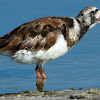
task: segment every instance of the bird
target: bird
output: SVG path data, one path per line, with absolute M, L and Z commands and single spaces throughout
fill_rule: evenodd
M 28 22 L 24 23 L 2 37 L 0 37 L 0 55 L 2 55 L 10 57 L 12 60 L 12 61 L 23 64 L 36 64 L 36 68 L 35 69 L 37 77 L 37 78 L 41 78 L 45 79 L 47 78 L 43 70 L 43 65 L 48 62 L 58 58 L 62 56 L 66 53 L 73 47 L 74 47 L 77 42 L 81 39 L 88 30 L 95 26 L 95 25 L 100 23 L 100 11 L 97 7 L 93 6 L 88 6 L 90 7 L 86 7 L 83 9 L 81 11 L 76 17 L 68 17 L 54 16 L 50 16 L 41 18 Z

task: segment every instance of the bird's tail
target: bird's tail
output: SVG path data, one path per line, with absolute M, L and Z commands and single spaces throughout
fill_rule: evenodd
M 7 38 L 3 37 L 0 37 L 0 50 L 1 50 L 7 46 L 11 40 Z
M 8 45 L 10 42 L 12 40 L 4 37 L 0 37 L 0 55 L 9 56 L 10 56 L 10 52 L 9 54 L 10 51 L 8 49 L 9 46 Z

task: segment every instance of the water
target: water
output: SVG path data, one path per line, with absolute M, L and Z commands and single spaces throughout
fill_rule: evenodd
M 64 90 L 66 89 L 73 88 L 77 89 L 84 88 L 100 88 L 100 37 L 100 33 L 99 29 L 100 25 L 96 25 L 96 27 L 95 27 L 86 33 L 86 34 L 78 44 L 62 57 L 58 59 L 45 64 L 43 68 L 47 78 L 46 80 L 37 80 L 35 70 L 35 66 L 34 64 L 28 65 L 24 65 L 12 62 L 9 57 L 0 56 L 0 93 L 15 93 L 28 90 L 37 91 L 37 90 L 44 91 Z M 90 5 L 98 6 L 97 2 L 91 2 L 91 5 L 90 3 L 89 1 L 83 1 L 79 0 L 73 4 L 71 4 L 73 0 L 71 0 L 68 2 L 65 0 L 61 3 L 61 2 L 57 0 L 53 1 L 53 3 L 52 7 L 52 9 L 50 5 L 52 4 L 51 2 L 46 2 L 44 3 L 38 0 L 39 1 L 35 1 L 35 5 L 33 7 L 32 5 L 33 1 L 30 0 L 30 2 L 24 1 L 26 3 L 22 6 L 21 1 L 18 7 L 18 3 L 12 0 L 8 1 L 10 2 L 3 0 L 0 1 L 0 28 L 1 26 L 0 35 L 2 36 L 6 33 L 10 31 L 19 25 L 25 22 L 41 17 L 50 15 L 69 16 L 76 16 L 82 8 L 83 8 Z M 38 2 L 41 2 L 38 7 L 37 7 Z M 25 8 L 28 3 L 29 8 Z M 54 4 L 57 2 L 56 8 Z

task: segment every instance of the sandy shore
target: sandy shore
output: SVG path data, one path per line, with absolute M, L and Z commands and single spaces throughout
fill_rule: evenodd
M 100 89 L 98 88 L 88 88 L 90 89 L 86 89 L 76 90 L 72 89 L 59 91 L 46 91 L 42 92 L 36 91 L 23 91 L 20 93 L 14 93 L 4 94 L 0 94 L 0 100 L 100 100 Z

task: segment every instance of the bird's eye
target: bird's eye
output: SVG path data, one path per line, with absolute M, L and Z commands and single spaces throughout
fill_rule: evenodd
M 83 16 L 83 13 L 80 15 Z
M 99 9 L 96 9 L 95 12 L 99 11 Z
M 90 13 L 95 13 L 95 11 L 91 11 Z

